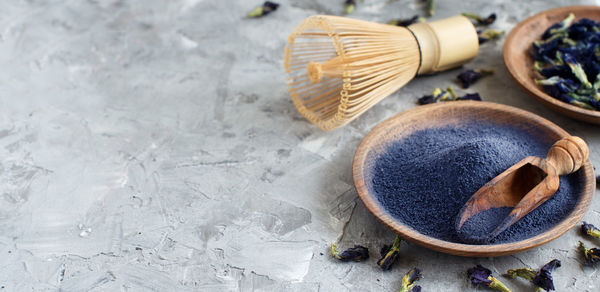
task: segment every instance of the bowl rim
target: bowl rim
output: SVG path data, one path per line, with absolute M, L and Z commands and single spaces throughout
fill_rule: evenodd
M 370 194 L 364 181 L 364 174 L 366 170 L 365 164 L 368 153 L 382 136 L 389 133 L 400 121 L 418 123 L 419 117 L 427 119 L 427 113 L 442 109 L 451 109 L 454 114 L 460 114 L 460 111 L 473 109 L 490 110 L 512 115 L 550 131 L 562 137 L 569 135 L 566 131 L 548 120 L 530 112 L 507 105 L 488 102 L 467 101 L 432 104 L 420 106 L 398 114 L 384 121 L 371 130 L 362 140 L 355 153 L 352 166 L 354 185 L 359 197 L 367 209 L 381 222 L 405 239 L 430 249 L 441 252 L 460 256 L 483 257 L 508 255 L 528 250 L 549 242 L 561 236 L 573 227 L 582 219 L 590 205 L 595 189 L 595 178 L 593 168 L 589 159 L 582 167 L 584 179 L 582 181 L 582 192 L 578 201 L 571 213 L 553 227 L 538 235 L 522 240 L 514 242 L 490 245 L 473 245 L 446 241 L 425 235 L 396 220 L 382 209 L 373 194 Z
M 600 17 L 600 6 L 586 5 L 576 5 L 574 6 L 565 6 L 546 10 L 533 15 L 518 23 L 509 33 L 504 43 L 503 50 L 503 60 L 506 68 L 511 76 L 519 86 L 529 95 L 539 102 L 556 111 L 568 111 L 564 114 L 573 118 L 589 122 L 600 123 L 600 111 L 590 110 L 575 106 L 559 100 L 542 91 L 540 87 L 536 85 L 526 84 L 522 82 L 519 67 L 512 62 L 514 54 L 510 48 L 519 40 L 516 37 L 519 32 L 530 24 L 538 21 L 539 19 L 548 15 L 559 15 L 573 12 L 578 20 L 576 11 L 589 10 L 598 11 Z

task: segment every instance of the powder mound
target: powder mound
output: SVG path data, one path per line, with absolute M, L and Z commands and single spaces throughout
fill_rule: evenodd
M 446 127 L 417 131 L 402 140 L 393 142 L 377 157 L 372 170 L 372 180 L 368 186 L 375 195 L 382 207 L 392 216 L 421 233 L 444 240 L 455 242 L 462 242 L 456 232 L 454 223 L 457 215 L 467 200 L 483 185 L 509 167 L 529 155 L 544 157 L 552 143 L 538 140 L 531 133 L 512 127 L 500 127 L 482 123 L 464 125 L 460 128 Z M 570 213 L 577 201 L 579 190 L 579 174 L 575 173 L 566 177 L 561 177 L 559 190 L 554 196 L 528 215 L 499 235 L 493 242 L 498 243 L 517 241 L 541 233 L 557 223 Z

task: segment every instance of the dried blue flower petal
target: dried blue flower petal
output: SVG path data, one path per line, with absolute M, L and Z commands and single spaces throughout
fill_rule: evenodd
M 344 262 L 353 261 L 359 262 L 365 260 L 369 258 L 368 248 L 356 244 L 353 248 L 346 249 L 340 254 L 337 248 L 337 244 L 331 244 L 331 255 L 336 258 Z
M 472 284 L 476 286 L 486 286 L 499 291 L 509 292 L 512 291 L 501 282 L 497 279 L 490 274 L 492 274 L 490 270 L 480 265 L 475 266 L 475 267 L 468 269 L 467 274 Z
M 479 94 L 480 93 L 473 93 L 469 94 L 465 94 L 464 96 L 457 98 L 457 100 L 468 100 L 481 101 L 482 99 Z
M 392 25 L 406 27 L 412 24 L 419 22 L 425 22 L 425 19 L 422 17 L 417 16 L 419 15 L 414 15 L 413 17 L 406 19 L 397 19 L 388 21 L 387 24 Z
M 437 88 L 434 89 L 431 95 L 426 95 L 418 99 L 418 104 L 422 105 L 427 104 L 446 101 L 469 100 L 474 100 L 481 101 L 481 98 L 478 93 L 468 94 L 463 96 L 459 96 L 455 93 L 453 88 L 451 86 L 444 90 Z
M 489 286 L 492 281 L 488 278 L 490 277 L 492 272 L 488 269 L 480 265 L 476 265 L 478 266 L 468 269 L 467 273 L 470 280 L 472 284 L 476 286 L 482 285 Z
M 422 278 L 421 270 L 415 267 L 407 272 L 402 279 L 401 286 L 399 292 L 416 292 L 421 291 L 421 287 L 416 285 L 416 281 L 417 281 Z
M 265 1 L 262 5 L 255 8 L 247 14 L 247 17 L 252 18 L 256 18 L 264 16 L 276 10 L 279 6 L 279 4 L 274 2 L 269 1 Z
M 596 248 L 587 249 L 583 243 L 583 242 L 579 241 L 579 246 L 584 256 L 584 264 L 588 266 L 590 266 L 594 265 L 598 262 L 600 261 L 600 249 Z
M 543 266 L 537 274 L 532 280 L 532 281 L 536 286 L 541 288 L 547 291 L 555 290 L 554 284 L 553 282 L 553 278 L 551 274 L 554 269 L 561 266 L 561 262 L 557 259 L 553 259 L 553 260 Z
M 344 4 L 345 6 L 345 12 L 346 14 L 350 14 L 354 12 L 356 5 L 356 1 L 354 0 L 346 0 Z
M 399 255 L 399 249 L 401 240 L 400 236 L 396 236 L 396 237 L 392 246 L 386 245 L 381 249 L 381 258 L 377 261 L 377 265 L 381 267 L 384 270 L 390 270 L 393 265 L 397 259 Z
M 556 289 L 554 287 L 553 279 L 551 274 L 554 269 L 561 266 L 561 262 L 557 259 L 553 259 L 553 260 L 544 265 L 538 272 L 530 268 L 512 269 L 507 271 L 507 275 L 513 278 L 520 277 L 530 281 L 537 287 L 537 292 L 542 290 L 549 291 Z
M 457 77 L 457 78 L 461 83 L 463 88 L 467 88 L 483 77 L 488 76 L 493 74 L 493 70 L 489 69 L 468 69 L 468 70 L 461 72 Z
M 587 222 L 583 222 L 581 229 L 583 233 L 596 238 L 600 238 L 600 229 L 591 224 L 585 223 Z
M 475 21 L 477 25 L 487 26 L 492 24 L 496 19 L 496 14 L 494 13 L 491 14 L 487 17 L 482 17 L 474 13 L 471 13 L 463 12 L 462 15 Z

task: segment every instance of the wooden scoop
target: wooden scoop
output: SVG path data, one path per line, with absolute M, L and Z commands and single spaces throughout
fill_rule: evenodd
M 559 189 L 559 176 L 576 172 L 588 160 L 589 150 L 584 140 L 578 137 L 570 136 L 557 141 L 550 149 L 545 159 L 539 157 L 529 156 L 520 161 L 493 179 L 477 191 L 467 202 L 457 217 L 456 226 L 457 233 L 465 242 L 474 243 L 487 243 L 503 231 L 550 198 Z M 502 210 L 511 210 L 506 216 L 502 216 Z M 475 225 L 465 224 L 471 217 Z M 472 218 L 480 213 L 481 218 Z M 485 215 L 494 213 L 496 215 Z M 469 231 L 479 229 L 474 232 Z

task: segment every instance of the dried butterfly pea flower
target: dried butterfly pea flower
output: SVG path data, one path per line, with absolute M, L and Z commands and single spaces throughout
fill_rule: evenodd
M 356 245 L 352 248 L 347 249 L 340 253 L 337 248 L 337 244 L 331 244 L 331 253 L 332 257 L 336 258 L 344 262 L 353 261 L 358 262 L 369 258 L 368 248 L 358 245 Z
M 582 252 L 584 256 L 584 264 L 588 266 L 590 266 L 594 265 L 598 262 L 600 261 L 600 249 L 596 248 L 592 248 L 590 249 L 586 248 L 583 242 L 579 241 L 579 247 Z
M 575 17 L 573 13 L 570 13 L 567 17 L 560 22 L 553 25 L 546 30 L 542 36 L 542 39 L 546 39 L 552 36 L 553 35 L 566 32 L 568 27 L 571 26 L 572 23 Z
M 458 98 L 457 100 L 470 100 L 481 101 L 482 99 L 479 94 L 480 93 L 473 93 L 469 94 L 465 94 L 464 96 Z
M 346 0 L 344 4 L 345 6 L 345 12 L 346 14 L 350 14 L 354 12 L 356 5 L 356 1 L 354 0 Z
M 401 240 L 400 236 L 396 236 L 395 241 L 394 239 L 393 245 L 384 245 L 380 252 L 381 258 L 377 261 L 377 265 L 380 266 L 384 270 L 390 270 L 392 266 L 398 258 L 399 254 L 399 249 Z
M 491 14 L 487 17 L 482 17 L 474 13 L 471 13 L 463 12 L 462 15 L 475 21 L 477 25 L 488 26 L 486 25 L 491 25 L 496 19 L 496 14 L 494 13 Z
M 439 88 L 436 88 L 433 90 L 431 95 L 426 95 L 418 99 L 417 103 L 421 105 L 447 101 L 468 100 L 474 100 L 481 101 L 481 97 L 478 93 L 466 94 L 463 96 L 458 96 L 452 87 L 448 87 L 445 91 Z
M 479 44 L 482 44 L 490 40 L 494 40 L 499 38 L 504 34 L 503 30 L 490 29 L 487 29 L 483 30 L 479 30 L 477 31 L 479 39 Z
M 264 16 L 276 10 L 279 6 L 279 4 L 274 2 L 269 1 L 265 1 L 262 5 L 255 8 L 247 14 L 247 17 L 252 18 L 256 18 Z
M 561 266 L 561 262 L 557 259 L 553 259 L 553 260 L 544 265 L 538 272 L 532 281 L 536 286 L 546 291 L 556 290 L 555 289 L 553 281 L 553 278 L 551 274 L 554 269 Z
M 401 26 L 405 27 L 418 22 L 425 22 L 425 19 L 422 17 L 417 16 L 419 15 L 414 15 L 413 17 L 406 19 L 397 19 L 388 21 L 387 24 L 392 25 Z
M 457 77 L 457 78 L 461 83 L 463 88 L 467 88 L 483 77 L 488 76 L 493 74 L 493 70 L 489 69 L 468 69 L 468 70 L 461 72 Z
M 509 292 L 512 291 L 501 282 L 497 279 L 490 274 L 492 274 L 490 270 L 480 265 L 475 266 L 475 267 L 468 269 L 467 274 L 469 279 L 473 285 L 478 286 L 486 286 L 499 291 Z
M 583 233 L 596 238 L 600 238 L 600 229 L 591 224 L 589 224 L 585 222 L 582 223 L 581 229 Z
M 590 83 L 584 70 L 581 64 L 578 63 L 572 56 L 568 54 L 564 54 L 563 58 L 564 62 L 568 65 L 571 70 L 571 71 L 579 81 L 585 88 L 592 88 L 592 84 Z
M 401 287 L 399 291 L 400 292 L 419 292 L 421 291 L 421 287 L 416 285 L 416 281 L 420 280 L 422 277 L 421 270 L 415 267 L 407 272 L 402 278 Z

